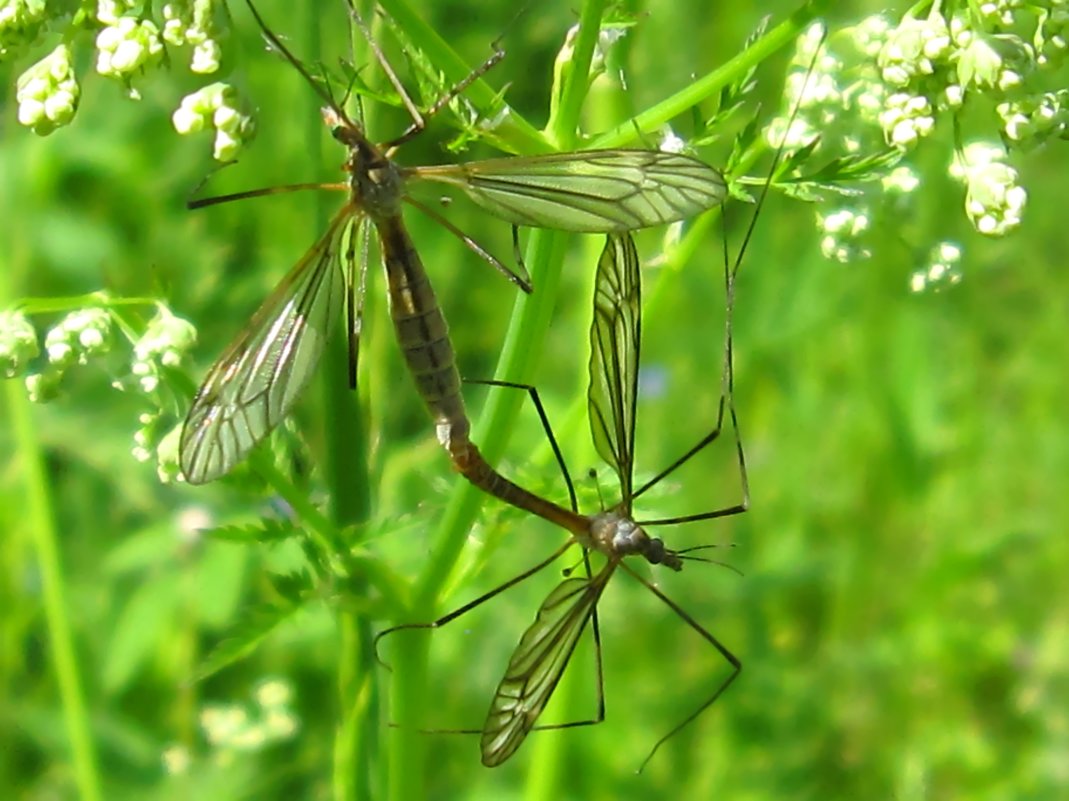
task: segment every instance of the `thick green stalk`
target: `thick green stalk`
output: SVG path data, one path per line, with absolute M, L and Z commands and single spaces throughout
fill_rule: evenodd
M 557 232 L 532 231 L 525 258 L 536 291 L 530 296 L 518 296 L 495 375 L 499 378 L 528 383 L 536 373 L 558 290 L 566 238 Z M 424 776 L 411 768 L 413 754 L 423 755 L 425 745 L 417 730 L 427 691 L 429 637 L 416 635 L 400 638 L 395 649 L 391 707 L 399 725 L 390 735 L 391 797 L 397 800 L 422 797 Z M 411 612 L 414 619 L 427 619 L 435 611 L 437 598 L 456 564 L 485 496 L 469 483 L 457 481 L 433 540 L 434 549 L 417 587 Z M 472 435 L 490 464 L 496 462 L 504 451 L 522 403 L 521 392 L 492 392 Z M 588 67 L 600 20 L 602 0 L 591 0 L 584 8 L 582 29 L 576 43 L 576 52 L 588 54 L 581 68 L 577 59 L 561 92 L 564 98 L 582 97 L 588 80 Z M 573 146 L 581 102 L 565 102 L 555 121 L 555 139 L 565 147 Z
M 450 82 L 459 83 L 470 75 L 474 66 L 455 52 L 452 48 L 430 25 L 426 20 L 411 8 L 406 0 L 380 0 L 380 5 L 405 32 L 405 33 L 443 73 Z M 537 130 L 520 115 L 508 114 L 502 118 L 501 123 L 494 131 L 495 138 L 508 145 L 517 152 L 528 153 L 539 153 L 551 150 L 543 133 Z M 464 96 L 485 114 L 499 101 L 497 91 L 480 78 L 465 90 Z
M 99 801 L 102 797 L 95 743 L 93 739 L 68 609 L 63 568 L 55 523 L 50 485 L 30 403 L 21 380 L 3 380 L 4 406 L 7 412 L 4 427 L 15 448 L 16 458 L 22 468 L 11 472 L 22 478 L 21 517 L 29 533 L 41 578 L 41 593 L 48 630 L 51 662 L 62 702 L 63 714 L 72 762 L 72 773 L 81 801 Z M 8 227 L 4 242 L 15 244 L 6 252 L 7 262 L 0 265 L 0 309 L 7 308 L 17 291 L 12 285 L 27 262 L 18 244 L 25 240 Z M 0 209 L 0 219 L 14 222 L 10 207 Z M 17 174 L 9 177 L 13 186 L 24 185 Z M 6 194 L 0 193 L 0 200 L 6 200 Z
M 335 335 L 328 344 L 319 373 L 323 428 L 319 439 L 323 448 L 320 467 L 329 496 L 328 516 L 337 531 L 351 531 L 370 516 L 370 492 L 367 459 L 366 422 L 356 395 L 348 387 L 348 337 Z M 332 788 L 337 801 L 371 799 L 373 783 L 372 771 L 377 750 L 372 744 L 376 731 L 374 670 L 369 667 L 370 624 L 362 615 L 340 608 L 337 618 L 338 634 L 338 658 L 337 669 L 338 709 L 333 755 Z M 310 164 L 324 163 L 322 123 L 317 96 L 308 91 L 305 119 L 305 141 Z M 302 55 L 310 64 L 322 61 L 320 15 L 313 5 L 304 13 Z M 337 200 L 319 192 L 314 209 L 309 239 L 325 229 Z M 355 543 L 334 541 L 335 556 L 344 565 L 344 553 Z
M 561 101 L 547 127 L 550 138 L 561 150 L 574 149 L 578 139 L 578 127 L 581 111 L 589 89 L 589 74 L 594 52 L 599 38 L 600 26 L 605 4 L 604 0 L 586 0 L 583 6 L 578 33 L 575 40 L 567 74 L 560 95 Z M 554 92 L 559 87 L 553 87 Z
M 827 0 L 811 0 L 737 56 L 670 97 L 592 140 L 591 147 L 603 148 L 621 146 L 634 141 L 640 134 L 655 131 L 672 119 L 714 96 L 748 70 L 760 64 L 779 49 L 793 42 L 802 31 L 825 11 L 830 4 Z
M 57 541 L 50 488 L 28 400 L 21 382 L 5 380 L 4 385 L 10 417 L 10 428 L 21 462 L 24 487 L 24 519 L 30 531 L 41 576 L 42 596 L 49 637 L 53 667 L 63 706 L 63 713 L 73 761 L 73 772 L 81 801 L 97 801 L 102 798 L 95 749 L 84 697 L 68 610 L 63 569 Z

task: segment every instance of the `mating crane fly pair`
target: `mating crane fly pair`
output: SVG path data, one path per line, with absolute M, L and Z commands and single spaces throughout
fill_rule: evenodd
M 437 436 L 458 471 L 482 490 L 565 528 L 572 537 L 550 557 L 498 589 L 427 626 L 436 628 L 543 568 L 574 544 L 608 558 L 597 574 L 565 579 L 554 589 L 523 636 L 494 695 L 482 740 L 483 764 L 498 765 L 517 750 L 548 701 L 588 621 L 593 620 L 597 643 L 596 603 L 618 566 L 635 576 L 719 651 L 732 667 L 731 674 L 704 704 L 666 736 L 690 722 L 725 690 L 742 667 L 733 654 L 657 588 L 633 572 L 622 559 L 632 554 L 679 571 L 684 559 L 700 559 L 683 550 L 675 552 L 645 532 L 643 525 L 709 519 L 744 512 L 748 502 L 745 467 L 732 398 L 730 308 L 741 251 L 733 269 L 725 268 L 728 313 L 723 390 L 715 429 L 638 491 L 631 491 L 640 330 L 638 258 L 629 231 L 686 219 L 720 203 L 726 195 L 725 181 L 717 170 L 687 155 L 620 149 L 492 159 L 457 165 L 402 167 L 392 160 L 397 148 L 424 128 L 425 121 L 499 58 L 500 53 L 454 89 L 396 139 L 378 147 L 298 62 L 248 2 L 249 8 L 270 45 L 297 69 L 325 102 L 324 118 L 334 137 L 348 149 L 347 182 L 276 187 L 193 201 L 193 208 L 279 192 L 315 189 L 348 192 L 349 198 L 328 224 L 326 232 L 288 273 L 209 372 L 188 413 L 180 444 L 181 467 L 189 483 L 204 483 L 227 473 L 287 415 L 313 372 L 342 307 L 346 306 L 351 382 L 355 377 L 366 260 L 357 271 L 358 243 L 367 243 L 370 226 L 378 233 L 397 338 L 420 395 L 434 420 Z M 507 268 L 434 212 L 408 195 L 405 186 L 416 181 L 441 182 L 461 189 L 478 205 L 507 223 L 609 235 L 598 268 L 595 322 L 591 334 L 590 393 L 591 428 L 597 450 L 619 476 L 622 500 L 610 510 L 589 517 L 568 509 L 530 493 L 494 471 L 469 439 L 470 429 L 447 325 L 420 259 L 402 221 L 404 202 L 432 216 L 525 290 L 531 290 L 527 278 Z M 631 502 L 720 436 L 726 407 L 734 429 L 744 498 L 734 506 L 674 520 L 634 521 Z M 388 77 L 411 110 L 415 109 L 351 3 L 350 11 Z

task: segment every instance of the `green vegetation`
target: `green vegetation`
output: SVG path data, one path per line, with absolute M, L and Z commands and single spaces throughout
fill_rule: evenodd
M 0 311 L 20 306 L 40 336 L 75 309 L 89 363 L 33 385 L 51 403 L 30 404 L 22 376 L 0 384 L 0 779 L 13 798 L 412 798 L 1051 799 L 1067 792 L 1069 596 L 1059 591 L 1069 563 L 1058 523 L 1069 519 L 1061 477 L 1069 473 L 1066 277 L 1059 278 L 1064 164 L 1057 108 L 1043 127 L 1025 95 L 993 114 L 1018 53 L 998 66 L 972 41 L 969 75 L 977 91 L 958 116 L 896 100 L 887 138 L 914 147 L 905 160 L 922 183 L 913 195 L 859 182 L 891 171 L 878 127 L 856 134 L 871 162 L 834 162 L 848 119 L 808 120 L 823 138 L 797 179 L 769 197 L 740 273 L 735 317 L 736 400 L 749 471 L 752 510 L 740 517 L 656 531 L 671 546 L 734 544 L 713 554 L 744 574 L 705 564 L 648 575 L 744 662 L 730 691 L 634 774 L 653 744 L 713 692 L 728 666 L 646 589 L 620 575 L 601 603 L 608 719 L 600 726 L 534 734 L 507 766 L 482 769 L 475 735 L 426 735 L 391 720 L 429 729 L 478 728 L 511 650 L 560 572 L 555 567 L 427 638 L 402 634 L 381 643 L 394 672 L 375 665 L 369 638 L 389 623 L 430 619 L 517 574 L 560 545 L 562 533 L 481 497 L 451 472 L 396 352 L 377 269 L 371 269 L 356 395 L 346 388 L 342 336 L 276 446 L 232 477 L 200 488 L 159 481 L 153 459 L 197 381 L 343 200 L 339 193 L 281 195 L 188 212 L 184 203 L 212 167 L 210 136 L 176 136 L 170 114 L 206 83 L 174 58 L 174 70 L 94 76 L 91 46 L 62 51 L 65 106 L 20 127 L 13 79 L 57 45 L 22 53 L 42 23 L 30 16 L 18 36 L 5 29 L 0 56 L 26 56 L 8 75 L 0 150 Z M 710 14 L 704 1 L 649 4 L 610 52 L 607 74 L 623 69 L 627 91 L 601 77 L 581 105 L 583 80 L 553 65 L 575 13 L 568 4 L 538 4 L 509 27 L 511 3 L 437 3 L 415 10 L 390 0 L 404 40 L 380 22 L 375 31 L 422 105 L 484 58 L 499 34 L 508 57 L 468 93 L 478 117 L 490 115 L 501 87 L 516 117 L 488 133 L 451 112 L 399 152 L 405 165 L 492 155 L 494 142 L 518 152 L 577 147 L 577 129 L 603 145 L 635 144 L 634 117 L 652 146 L 665 120 L 708 161 L 759 181 L 770 160 L 756 129 L 776 115 L 790 46 L 818 9 L 779 3 L 751 64 L 736 58 L 759 19 L 742 5 Z M 448 317 L 463 376 L 523 379 L 538 384 L 586 510 L 598 508 L 585 399 L 591 284 L 601 238 L 523 233 L 536 293 L 528 302 L 443 229 L 411 210 L 405 215 Z M 637 237 L 647 270 L 636 470 L 648 478 L 710 429 L 721 389 L 723 308 L 719 214 L 691 224 L 676 245 L 657 230 Z M 198 189 L 198 196 L 300 181 L 336 181 L 343 154 L 323 127 L 314 93 L 280 60 L 266 53 L 245 6 L 215 19 L 226 88 L 196 96 L 256 112 L 256 137 L 242 116 L 221 150 L 241 157 Z M 316 14 L 267 0 L 257 7 L 300 57 L 362 96 L 372 138 L 386 141 L 408 123 L 339 2 L 321 3 Z M 562 502 L 567 498 L 533 409 L 520 394 L 472 386 L 467 396 L 477 442 L 505 474 Z M 730 447 L 712 447 L 638 508 L 649 519 L 734 504 L 741 490 Z M 544 722 L 583 719 L 595 711 L 590 643 L 582 645 Z M 931 46 L 931 70 L 910 68 L 906 44 L 880 62 L 909 91 L 945 92 L 950 51 Z M 446 215 L 501 258 L 512 254 L 508 228 L 458 200 Z M 1018 148 L 947 176 L 954 145 L 997 140 L 1002 120 Z M 145 341 L 181 344 L 189 331 L 157 311 L 156 301 L 196 326 L 198 341 L 179 367 Z M 834 3 L 831 44 L 869 11 Z M 733 252 L 753 207 L 732 203 L 727 226 Z M 729 84 L 743 104 L 733 115 L 713 113 Z M 785 195 L 823 197 L 821 232 L 812 206 Z M 604 468 L 598 485 L 610 503 L 617 488 Z M 1057 69 L 1045 67 L 1046 88 L 1057 100 Z M 590 2 L 579 13 L 597 21 L 602 4 Z M 754 92 L 741 91 L 758 61 Z M 126 100 L 131 75 L 142 100 Z M 862 201 L 839 191 L 868 188 Z

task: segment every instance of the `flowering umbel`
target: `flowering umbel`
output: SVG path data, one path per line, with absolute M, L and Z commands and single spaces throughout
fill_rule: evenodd
M 80 103 L 82 77 L 76 73 L 77 49 L 92 43 L 96 73 L 121 83 L 130 99 L 140 99 L 139 85 L 182 60 L 175 57 L 178 50 L 189 49 L 189 71 L 198 75 L 212 75 L 221 69 L 228 17 L 223 0 L 176 0 L 160 5 L 122 0 L 99 0 L 95 3 L 47 3 L 43 0 L 0 0 L 0 61 L 14 60 L 41 46 L 50 37 L 58 41 L 50 52 L 24 71 L 16 80 L 19 122 L 40 135 L 47 135 L 73 122 Z M 211 127 L 216 131 L 214 154 L 219 161 L 233 161 L 252 135 L 255 125 L 233 87 L 216 82 L 187 96 L 175 113 L 178 132 L 189 133 L 178 125 L 177 120 L 208 108 Z

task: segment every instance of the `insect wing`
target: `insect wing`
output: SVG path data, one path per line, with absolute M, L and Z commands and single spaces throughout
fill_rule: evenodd
M 369 238 L 371 222 L 365 216 L 358 225 L 352 227 L 344 257 L 347 280 L 347 305 L 348 368 L 350 389 L 356 389 L 360 339 L 363 328 L 363 315 L 367 281 Z M 356 254 L 359 250 L 360 266 L 358 272 L 355 268 Z
M 495 692 L 481 737 L 482 763 L 489 768 L 502 764 L 517 750 L 536 723 L 556 687 L 613 569 L 609 565 L 592 579 L 582 577 L 568 578 L 557 585 L 540 607 L 534 622 L 524 633 L 508 664 L 505 674 Z
M 346 205 L 331 222 L 327 232 L 275 288 L 240 335 L 213 366 L 195 398 L 184 423 L 180 444 L 180 465 L 188 483 L 203 484 L 227 473 L 288 414 L 289 410 L 312 376 L 345 296 L 346 276 L 352 276 L 352 265 L 345 262 L 351 257 L 352 249 L 344 244 L 354 235 L 353 209 Z
M 599 454 L 618 474 L 624 503 L 629 504 L 631 500 L 638 370 L 641 334 L 641 278 L 637 252 L 631 234 L 609 235 L 599 261 L 595 281 L 594 310 L 590 336 L 591 355 L 589 365 L 588 413 L 593 441 Z
M 727 194 L 723 174 L 703 162 L 686 155 L 656 151 L 615 149 L 482 160 L 463 164 L 413 168 L 410 176 L 456 185 L 488 212 L 512 224 L 588 233 L 607 233 L 638 229 L 686 219 L 722 202 Z

